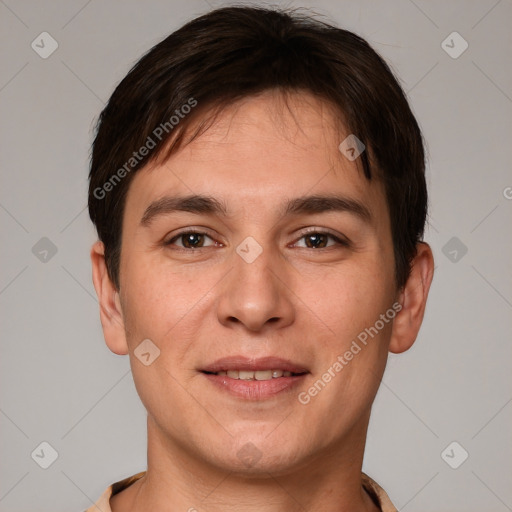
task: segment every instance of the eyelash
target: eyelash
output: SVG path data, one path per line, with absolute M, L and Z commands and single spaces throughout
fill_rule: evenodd
M 336 242 L 339 246 L 347 248 L 351 246 L 350 242 L 347 240 L 339 237 L 328 231 L 324 231 L 316 229 L 312 229 L 303 233 L 294 243 L 294 244 L 303 238 L 312 234 L 327 236 Z M 191 229 L 183 231 L 175 235 L 169 240 L 164 242 L 164 246 L 171 246 L 177 240 L 184 235 L 195 234 L 204 235 L 213 240 L 213 239 L 207 232 Z M 185 252 L 196 252 L 201 249 L 206 249 L 213 246 L 206 247 L 191 248 L 177 247 L 172 249 L 175 250 Z M 318 251 L 329 249 L 334 246 L 328 246 L 330 247 L 316 248 L 301 247 L 304 249 L 310 249 Z

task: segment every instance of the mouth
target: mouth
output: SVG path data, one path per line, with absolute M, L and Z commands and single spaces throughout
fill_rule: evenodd
M 241 356 L 235 356 L 221 359 L 199 370 L 216 388 L 228 393 L 233 396 L 250 400 L 261 400 L 272 397 L 286 391 L 290 391 L 299 385 L 310 371 L 299 364 L 279 358 L 271 357 L 252 359 Z
M 295 377 L 307 373 L 306 371 L 297 373 L 283 370 L 281 369 L 275 369 L 271 370 L 258 370 L 254 371 L 246 370 L 223 370 L 216 372 L 208 372 L 204 371 L 203 373 L 213 375 L 222 376 L 226 376 L 233 379 L 249 381 L 253 380 L 262 381 L 270 380 L 285 377 Z

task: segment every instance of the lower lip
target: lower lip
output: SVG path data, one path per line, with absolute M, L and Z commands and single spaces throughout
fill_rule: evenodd
M 233 379 L 227 376 L 224 376 L 202 373 L 212 384 L 234 396 L 249 400 L 262 400 L 273 397 L 279 394 L 287 391 L 291 391 L 302 383 L 307 374 L 303 374 L 295 376 L 275 378 L 261 381 L 255 380 L 249 380 Z

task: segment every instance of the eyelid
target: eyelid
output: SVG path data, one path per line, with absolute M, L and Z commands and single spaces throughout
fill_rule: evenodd
M 340 245 L 347 247 L 351 247 L 351 241 L 345 236 L 339 233 L 334 232 L 326 228 L 322 228 L 312 227 L 313 228 L 308 228 L 300 234 L 300 236 L 292 243 L 295 244 L 301 239 L 309 234 L 313 234 L 311 233 L 322 235 L 326 235 L 330 237 L 336 241 Z M 328 248 L 313 249 L 319 251 L 323 249 L 329 249 Z
M 181 236 L 188 234 L 196 234 L 205 235 L 215 243 L 210 246 L 204 247 L 199 247 L 195 249 L 188 249 L 177 246 L 176 250 L 189 252 L 216 246 L 216 247 L 223 246 L 222 242 L 218 242 L 209 232 L 206 228 L 202 227 L 200 228 L 191 227 L 187 228 L 184 228 L 176 233 L 173 233 L 171 237 L 164 240 L 164 246 L 171 246 Z M 349 239 L 343 235 L 325 228 L 311 227 L 301 232 L 301 234 L 290 244 L 293 246 L 300 240 L 309 234 L 315 233 L 313 234 L 325 235 L 332 238 L 339 245 L 346 247 L 350 247 L 351 243 Z M 323 249 L 329 249 L 330 247 L 312 249 L 312 250 L 319 251 Z M 306 247 L 305 249 L 311 249 Z
M 214 245 L 224 245 L 220 242 L 217 242 L 212 234 L 208 230 L 208 229 L 203 227 L 199 228 L 190 227 L 184 228 L 178 232 L 164 238 L 163 243 L 166 246 L 171 245 L 181 236 L 188 234 L 197 234 L 204 235 L 211 239 L 214 243 Z M 182 248 L 178 246 L 177 249 L 178 250 L 192 251 L 190 249 Z M 203 249 L 208 247 L 197 248 L 199 249 Z

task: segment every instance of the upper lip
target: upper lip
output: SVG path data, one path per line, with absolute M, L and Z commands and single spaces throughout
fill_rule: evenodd
M 309 371 L 302 365 L 282 358 L 269 356 L 270 357 L 252 358 L 239 355 L 221 358 L 210 364 L 200 369 L 204 372 L 215 373 L 221 371 L 237 370 L 248 371 L 275 370 L 279 370 L 288 371 L 294 373 L 306 373 Z

